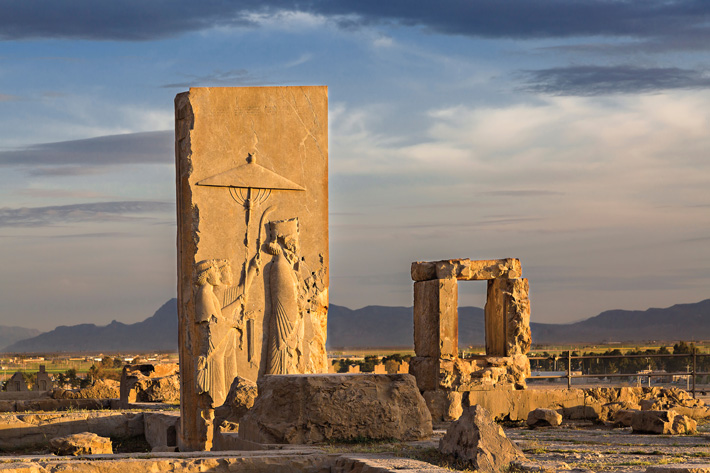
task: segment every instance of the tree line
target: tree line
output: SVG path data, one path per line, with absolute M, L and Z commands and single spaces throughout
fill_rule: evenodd
M 580 356 L 580 352 L 572 351 L 572 371 L 580 371 L 584 374 L 607 374 L 626 373 L 633 374 L 644 370 L 672 372 L 684 372 L 692 370 L 692 357 L 645 357 L 573 359 L 576 356 Z M 609 349 L 603 352 L 584 352 L 582 356 L 601 356 L 652 355 L 690 354 L 699 352 L 694 344 L 682 341 L 675 344 L 670 348 L 663 346 L 657 349 L 637 349 L 623 352 L 619 349 Z M 556 357 L 548 352 L 544 352 L 530 356 L 544 356 L 549 358 L 544 360 L 531 360 L 531 370 L 536 371 L 567 371 L 567 357 L 566 353 Z M 696 361 L 696 372 L 710 372 L 710 356 L 697 356 Z

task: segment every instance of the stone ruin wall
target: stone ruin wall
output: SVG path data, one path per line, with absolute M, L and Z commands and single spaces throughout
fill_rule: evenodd
M 527 354 L 531 346 L 529 288 L 527 279 L 523 277 L 519 259 L 510 258 L 497 260 L 480 260 L 458 259 L 429 262 L 413 262 L 411 268 L 411 276 L 414 281 L 414 332 L 415 356 L 410 363 L 410 373 L 414 375 L 435 421 L 457 419 L 461 414 L 463 393 L 496 389 L 517 390 L 526 388 L 525 380 L 530 374 L 530 366 Z M 485 307 L 486 354 L 463 359 L 458 352 L 458 282 L 460 281 L 487 281 L 487 299 Z

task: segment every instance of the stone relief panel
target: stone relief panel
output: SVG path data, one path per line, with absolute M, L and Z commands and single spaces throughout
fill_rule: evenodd
M 323 373 L 327 371 L 326 342 L 328 298 L 328 208 L 327 87 L 255 87 L 251 88 L 195 88 L 176 97 L 176 150 L 178 217 L 178 282 L 180 363 L 182 388 L 180 447 L 184 450 L 203 450 L 211 448 L 214 409 L 220 406 L 235 375 L 254 381 L 268 373 Z

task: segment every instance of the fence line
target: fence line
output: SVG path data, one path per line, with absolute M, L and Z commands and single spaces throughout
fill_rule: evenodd
M 648 354 L 644 355 L 640 354 L 620 355 L 572 355 L 571 351 L 567 351 L 567 355 L 543 357 L 528 357 L 529 360 L 549 360 L 547 361 L 567 360 L 566 375 L 531 376 L 526 379 L 567 379 L 568 389 L 571 388 L 572 378 L 626 377 L 643 376 L 650 378 L 655 377 L 682 376 L 690 377 L 692 381 L 692 397 L 696 398 L 696 377 L 702 375 L 710 375 L 710 372 L 697 372 L 697 357 L 709 357 L 710 354 L 699 354 L 695 349 L 689 354 Z M 644 358 L 672 358 L 674 357 L 684 357 L 692 359 L 692 370 L 684 372 L 659 372 L 637 373 L 581 374 L 574 374 L 571 367 L 573 359 L 605 359 Z

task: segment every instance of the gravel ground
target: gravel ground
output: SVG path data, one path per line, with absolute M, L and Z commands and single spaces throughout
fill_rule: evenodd
M 697 434 L 676 436 L 633 434 L 630 428 L 611 428 L 592 424 L 578 423 L 566 423 L 559 427 L 530 429 L 526 426 L 505 427 L 506 434 L 519 445 L 528 459 L 523 469 L 554 471 L 633 472 L 644 472 L 648 466 L 678 463 L 700 465 L 710 463 L 710 422 L 699 425 Z

